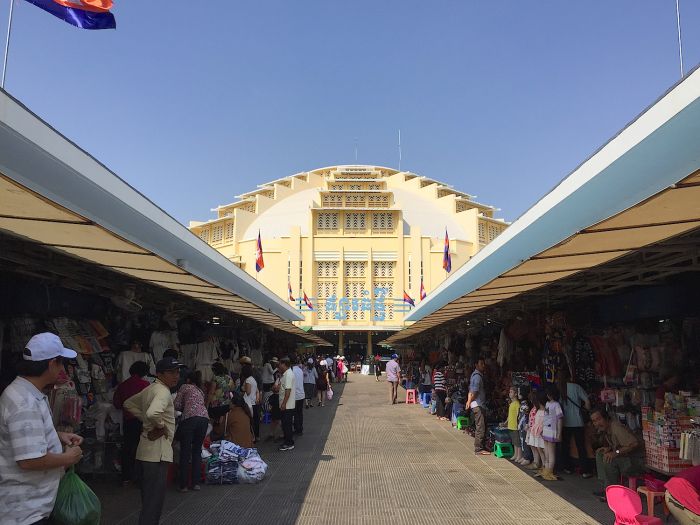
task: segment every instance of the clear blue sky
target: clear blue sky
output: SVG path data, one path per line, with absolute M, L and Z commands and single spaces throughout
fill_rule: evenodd
M 444 181 L 502 209 L 501 216 L 513 220 L 679 79 L 674 0 L 602 0 L 573 2 L 561 0 L 351 0 L 304 0 L 184 2 L 116 0 L 117 31 L 80 31 L 21 0 L 17 0 L 6 89 L 27 106 L 104 163 L 180 221 L 210 218 L 210 207 L 233 201 L 235 196 L 269 180 L 327 165 L 354 163 L 354 140 L 359 140 L 359 162 L 397 167 L 397 129 L 402 130 L 403 168 Z M 700 61 L 700 1 L 681 0 L 686 71 Z M 0 16 L 4 36 L 8 0 L 2 0 Z

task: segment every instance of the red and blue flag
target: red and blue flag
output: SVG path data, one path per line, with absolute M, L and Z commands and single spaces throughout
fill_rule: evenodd
M 303 296 L 303 298 L 304 302 L 309 309 L 309 310 L 313 310 L 314 308 L 312 303 L 304 291 Z
M 295 296 L 294 298 L 291 286 L 291 284 L 288 280 L 288 290 L 289 300 L 293 302 L 296 301 Z
M 426 293 L 423 281 L 423 278 L 421 278 L 420 295 L 420 299 L 421 301 L 425 299 L 427 295 L 427 293 Z
M 264 267 L 263 250 L 261 242 L 260 230 L 259 232 L 256 248 L 256 272 L 260 272 Z
M 451 260 L 450 247 L 450 243 L 447 231 L 446 229 L 445 234 L 444 248 L 443 261 L 443 268 L 447 273 L 451 273 Z
M 414 307 L 415 307 L 415 303 L 413 299 L 404 291 L 403 294 L 403 300 L 404 302 L 409 304 Z
M 110 11 L 113 5 L 113 0 L 25 0 L 28 2 L 78 28 L 93 30 L 108 29 L 112 29 L 116 28 L 116 22 L 114 16 Z

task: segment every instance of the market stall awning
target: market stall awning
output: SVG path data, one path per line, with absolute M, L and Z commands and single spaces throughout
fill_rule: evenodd
M 497 304 L 626 256 L 645 247 L 700 228 L 700 76 L 700 72 L 696 69 L 587 160 L 501 234 L 430 294 L 406 319 L 415 323 L 389 338 L 388 343 L 403 341 L 441 324 Z
M 296 311 L 200 239 L 84 151 L 68 140 L 7 94 L 0 90 L 0 230 L 55 250 L 238 314 L 320 345 L 330 344 L 317 336 L 305 332 L 290 322 L 304 319 Z

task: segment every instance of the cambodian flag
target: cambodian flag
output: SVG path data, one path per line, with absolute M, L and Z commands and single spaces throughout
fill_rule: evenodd
M 303 294 L 303 298 L 304 302 L 309 309 L 312 310 L 314 309 L 312 302 L 310 300 L 307 296 L 305 292 Z
M 26 0 L 26 1 L 79 28 L 94 30 L 105 29 L 112 29 L 116 28 L 116 23 L 113 14 L 109 11 L 113 5 L 112 0 Z
M 447 273 L 451 272 L 451 259 L 449 239 L 448 234 L 446 229 L 444 245 L 443 264 L 443 268 Z
M 403 300 L 404 302 L 409 304 L 414 307 L 415 307 L 415 303 L 413 299 L 404 291 L 403 294 Z
M 263 251 L 261 241 L 260 230 L 259 232 L 256 248 L 256 272 L 260 272 L 264 267 Z
M 422 277 L 421 279 L 420 294 L 420 299 L 421 301 L 425 299 L 427 295 L 425 289 Z
M 291 289 L 291 284 L 288 280 L 288 288 L 289 300 L 293 302 L 296 300 L 293 295 L 292 288 Z

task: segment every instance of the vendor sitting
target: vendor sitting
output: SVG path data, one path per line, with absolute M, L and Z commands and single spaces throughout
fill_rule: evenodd
M 700 524 L 700 466 L 696 466 L 678 473 L 667 482 L 665 486 L 666 489 L 665 498 L 668 508 L 676 520 L 682 525 Z
M 610 416 L 604 409 L 597 408 L 592 410 L 590 416 L 595 429 L 600 433 L 600 437 L 604 446 L 596 450 L 596 464 L 598 477 L 603 483 L 603 491 L 593 493 L 601 498 L 605 498 L 605 490 L 609 485 L 620 484 L 620 476 L 640 476 L 644 470 L 644 452 L 643 443 L 631 432 L 629 428 Z

